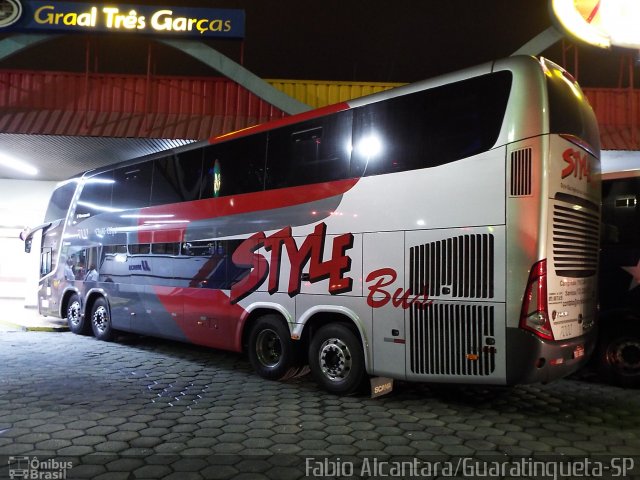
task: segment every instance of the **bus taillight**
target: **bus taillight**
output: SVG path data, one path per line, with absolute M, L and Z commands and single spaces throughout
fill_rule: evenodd
M 523 301 L 520 322 L 520 328 L 528 330 L 540 337 L 547 340 L 554 340 L 548 313 L 547 292 L 547 263 L 545 258 L 533 265 L 528 280 Z

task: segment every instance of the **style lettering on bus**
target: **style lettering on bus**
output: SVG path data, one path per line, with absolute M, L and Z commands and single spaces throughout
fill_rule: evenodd
M 255 291 L 268 279 L 268 292 L 272 294 L 277 292 L 279 286 L 283 251 L 286 250 L 291 265 L 287 293 L 293 297 L 300 292 L 304 268 L 309 263 L 308 281 L 314 283 L 329 278 L 329 293 L 334 295 L 351 291 L 353 282 L 352 278 L 343 276 L 351 268 L 351 258 L 344 252 L 353 247 L 354 236 L 350 233 L 334 236 L 330 260 L 323 261 L 326 236 L 326 223 L 320 223 L 315 228 L 313 233 L 306 237 L 299 249 L 289 226 L 267 237 L 264 232 L 258 232 L 247 239 L 233 252 L 232 259 L 237 266 L 252 268 L 248 276 L 232 286 L 230 299 L 233 305 Z M 262 247 L 271 254 L 269 263 L 263 254 L 255 253 Z
M 572 175 L 580 180 L 584 177 L 586 177 L 588 183 L 590 183 L 590 173 L 591 175 L 589 160 L 586 153 L 582 153 L 576 150 L 569 148 L 563 152 L 562 156 L 567 165 L 562 171 L 562 179 Z
M 399 307 L 406 310 L 414 306 L 418 308 L 424 308 L 431 305 L 433 301 L 429 299 L 427 289 L 425 286 L 422 292 L 414 296 L 409 289 L 405 290 L 401 288 L 397 288 L 393 294 L 385 288 L 394 283 L 397 278 L 397 272 L 391 268 L 383 268 L 370 272 L 366 278 L 366 283 L 375 282 L 368 287 L 369 291 L 367 298 L 367 304 L 373 308 L 380 308 L 386 306 L 390 301 L 395 308 Z

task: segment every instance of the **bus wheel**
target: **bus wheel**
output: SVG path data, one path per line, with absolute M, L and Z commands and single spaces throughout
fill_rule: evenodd
M 72 294 L 67 304 L 66 317 L 70 331 L 76 334 L 87 335 L 91 333 L 90 325 L 88 319 L 82 315 L 80 297 L 76 294 Z
M 250 362 L 255 371 L 263 378 L 271 380 L 281 380 L 292 377 L 298 373 L 299 369 L 296 359 L 296 352 L 288 329 L 278 315 L 267 315 L 258 319 L 250 331 L 248 353 Z
M 91 326 L 94 334 L 97 339 L 105 341 L 110 341 L 113 337 L 113 331 L 111 319 L 107 302 L 103 297 L 96 299 L 93 306 L 91 316 Z
M 366 372 L 364 362 L 364 355 L 360 341 L 352 331 L 342 324 L 332 323 L 324 326 L 314 335 L 311 341 L 309 351 L 309 367 L 314 378 L 323 388 L 332 393 L 339 394 L 347 394 L 355 392 L 362 386 L 366 378 Z
M 616 385 L 623 387 L 631 387 L 636 388 L 640 387 L 640 329 L 635 325 L 629 325 L 625 323 L 626 328 L 619 326 L 604 334 L 600 340 L 598 349 L 599 371 L 600 376 L 603 380 L 612 382 Z

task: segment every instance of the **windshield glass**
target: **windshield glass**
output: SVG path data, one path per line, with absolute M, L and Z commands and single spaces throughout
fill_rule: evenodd
M 77 184 L 76 180 L 72 180 L 61 184 L 54 190 L 45 215 L 45 222 L 51 222 L 60 219 L 65 219 L 75 191 Z
M 548 85 L 550 126 L 550 133 L 574 135 L 591 147 L 593 153 L 599 157 L 600 141 L 596 118 L 584 94 L 578 85 L 569 74 L 559 69 L 551 69 L 546 76 Z

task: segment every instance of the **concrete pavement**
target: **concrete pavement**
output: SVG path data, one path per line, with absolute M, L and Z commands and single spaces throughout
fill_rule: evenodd
M 307 376 L 282 383 L 266 381 L 254 375 L 245 356 L 145 337 L 122 336 L 110 344 L 67 332 L 16 332 L 0 334 L 0 480 L 21 474 L 64 472 L 67 478 L 115 479 L 138 478 L 200 479 L 323 478 L 383 478 L 374 465 L 421 461 L 421 471 L 405 471 L 399 478 L 483 478 L 479 462 L 549 461 L 553 466 L 571 457 L 583 463 L 601 461 L 608 467 L 635 464 L 622 478 L 632 478 L 640 472 L 640 392 L 575 380 L 562 380 L 552 384 L 502 388 L 437 387 L 400 382 L 392 394 L 372 400 L 365 396 L 339 397 L 325 393 Z M 426 477 L 436 462 L 453 461 L 451 469 Z M 513 475 L 513 471 L 489 478 L 553 478 L 536 475 Z M 475 465 L 476 470 L 454 471 L 453 465 Z M 597 472 L 591 472 L 586 478 L 598 478 Z

